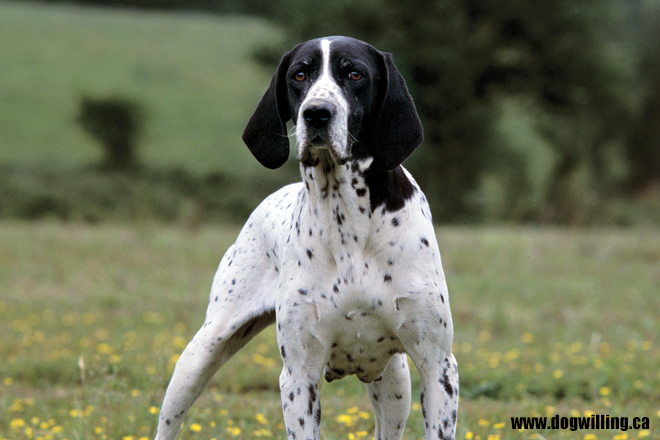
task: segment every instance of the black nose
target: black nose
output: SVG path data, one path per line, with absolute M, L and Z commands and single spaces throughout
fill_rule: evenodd
M 319 129 L 326 128 L 333 114 L 333 108 L 331 104 L 324 102 L 312 102 L 307 105 L 303 112 L 303 117 L 309 126 Z

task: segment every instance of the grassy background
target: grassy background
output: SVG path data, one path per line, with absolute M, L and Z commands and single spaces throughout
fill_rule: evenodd
M 191 207 L 200 207 L 198 221 L 242 221 L 261 199 L 283 183 L 298 179 L 296 162 L 291 160 L 278 173 L 263 169 L 246 149 L 240 137 L 244 126 L 270 80 L 272 70 L 255 64 L 253 54 L 265 45 L 283 40 L 282 32 L 264 20 L 237 16 L 209 16 L 198 14 L 146 12 L 0 1 L 0 126 L 0 219 L 32 219 L 53 218 L 86 222 L 187 221 L 196 215 Z M 83 96 L 100 99 L 115 96 L 131 100 L 143 107 L 147 122 L 137 150 L 143 171 L 130 175 L 101 173 L 96 166 L 102 159 L 102 148 L 75 123 Z M 523 151 L 533 164 L 526 204 L 543 219 L 544 193 L 555 159 L 552 148 L 531 129 L 534 122 L 516 101 L 503 101 L 497 131 L 502 143 Z M 595 211 L 585 182 L 577 180 L 565 205 L 576 214 L 577 221 L 597 224 L 660 225 L 660 199 L 656 190 L 637 200 L 615 198 L 602 202 Z M 523 218 L 507 212 L 511 195 L 497 168 L 473 195 L 483 210 L 478 220 L 496 222 L 506 217 L 520 222 Z M 408 163 L 412 166 L 424 156 L 415 156 Z
M 461 374 L 461 406 L 458 431 L 459 439 L 615 439 L 658 438 L 660 434 L 660 349 L 657 312 L 660 308 L 660 233 L 656 230 L 580 230 L 497 228 L 441 228 L 437 231 L 449 283 L 456 330 L 455 349 Z M 203 228 L 194 235 L 182 229 L 152 226 L 69 226 L 52 223 L 2 223 L 0 227 L 0 280 L 3 290 L 0 302 L 0 439 L 150 438 L 154 433 L 158 408 L 177 356 L 202 322 L 212 276 L 220 258 L 237 233 L 236 228 Z M 279 357 L 271 326 L 223 368 L 187 418 L 182 439 L 284 437 L 278 391 Z M 325 440 L 360 438 L 373 430 L 373 417 L 361 383 L 353 378 L 322 385 Z M 650 431 L 598 431 L 512 432 L 509 423 L 511 416 L 547 415 L 586 415 L 591 413 L 650 418 Z M 418 378 L 414 373 L 414 403 L 405 438 L 418 439 L 422 437 Z M 84 361 L 84 383 L 79 363 Z
M 243 128 L 271 79 L 272 72 L 256 64 L 251 54 L 266 42 L 280 39 L 280 32 L 263 20 L 243 17 L 127 11 L 0 2 L 0 121 L 0 218 L 27 219 L 56 218 L 62 220 L 128 222 L 144 220 L 173 221 L 242 221 L 265 196 L 284 183 L 300 178 L 293 160 L 276 173 L 263 169 L 240 140 Z M 102 160 L 102 149 L 76 122 L 82 96 L 101 98 L 120 95 L 142 106 L 146 117 L 146 127 L 140 138 L 138 157 L 144 167 L 137 173 L 101 172 L 96 165 Z
M 84 94 L 99 97 L 118 95 L 133 99 L 145 107 L 148 120 L 140 151 L 145 163 L 159 167 L 181 167 L 199 172 L 220 170 L 235 173 L 262 171 L 244 147 L 240 137 L 244 126 L 269 82 L 272 72 L 259 67 L 251 60 L 251 52 L 264 42 L 279 38 L 279 32 L 267 22 L 252 18 L 137 12 L 59 6 L 55 7 L 0 3 L 0 98 L 0 162 L 51 162 L 78 165 L 100 160 L 101 152 L 75 123 L 80 98 Z

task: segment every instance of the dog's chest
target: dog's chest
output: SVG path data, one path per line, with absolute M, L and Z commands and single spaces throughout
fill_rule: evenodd
M 325 379 L 330 381 L 354 374 L 361 380 L 368 383 L 379 379 L 392 356 L 397 353 L 403 352 L 402 346 L 385 319 L 367 308 L 356 308 L 346 313 L 342 313 L 337 316 L 332 316 L 327 320 L 336 322 L 331 340 L 330 357 L 325 369 Z
M 318 288 L 309 294 L 309 299 L 314 303 L 317 320 L 312 325 L 312 331 L 330 352 L 325 369 L 325 378 L 329 381 L 354 374 L 361 380 L 368 383 L 379 379 L 392 356 L 403 351 L 403 347 L 396 334 L 400 318 L 396 309 L 396 290 L 390 278 L 387 266 L 385 268 L 374 259 L 364 259 L 354 253 L 351 258 L 333 268 L 332 275 L 319 283 Z

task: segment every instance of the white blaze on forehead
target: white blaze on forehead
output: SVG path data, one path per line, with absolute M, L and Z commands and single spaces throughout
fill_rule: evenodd
M 308 91 L 301 105 L 301 110 L 298 115 L 298 122 L 296 130 L 299 145 L 298 158 L 302 157 L 309 146 L 309 142 L 306 124 L 302 115 L 305 108 L 313 102 L 323 101 L 331 103 L 334 108 L 334 114 L 328 130 L 328 146 L 337 159 L 345 160 L 349 159 L 350 151 L 348 140 L 348 103 L 341 88 L 334 78 L 331 65 L 331 40 L 324 39 L 320 41 L 321 55 L 321 70 L 318 77 Z
M 330 66 L 330 47 L 331 41 L 324 38 L 321 42 L 322 57 L 323 63 L 323 76 L 331 75 Z

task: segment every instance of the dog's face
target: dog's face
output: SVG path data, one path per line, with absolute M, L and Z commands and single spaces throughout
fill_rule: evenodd
M 423 137 L 422 128 L 414 104 L 403 79 L 394 65 L 390 56 L 361 41 L 346 37 L 331 37 L 312 40 L 298 45 L 284 55 L 267 91 L 245 129 L 243 139 L 258 160 L 268 168 L 280 167 L 288 156 L 288 142 L 285 123 L 292 119 L 296 125 L 298 144 L 297 159 L 307 166 L 316 166 L 319 149 L 328 149 L 336 162 L 341 164 L 349 160 L 373 157 L 376 165 L 385 169 L 395 169 L 421 142 Z
M 367 135 L 364 129 L 370 125 L 369 110 L 374 107 L 377 86 L 381 81 L 378 65 L 377 53 L 369 46 L 344 38 L 314 40 L 303 45 L 293 55 L 286 75 L 289 101 L 293 119 L 297 125 L 296 132 L 298 143 L 298 160 L 309 165 L 314 163 L 317 149 L 327 147 L 338 163 L 344 163 L 352 157 L 363 155 L 351 150 L 357 140 Z

